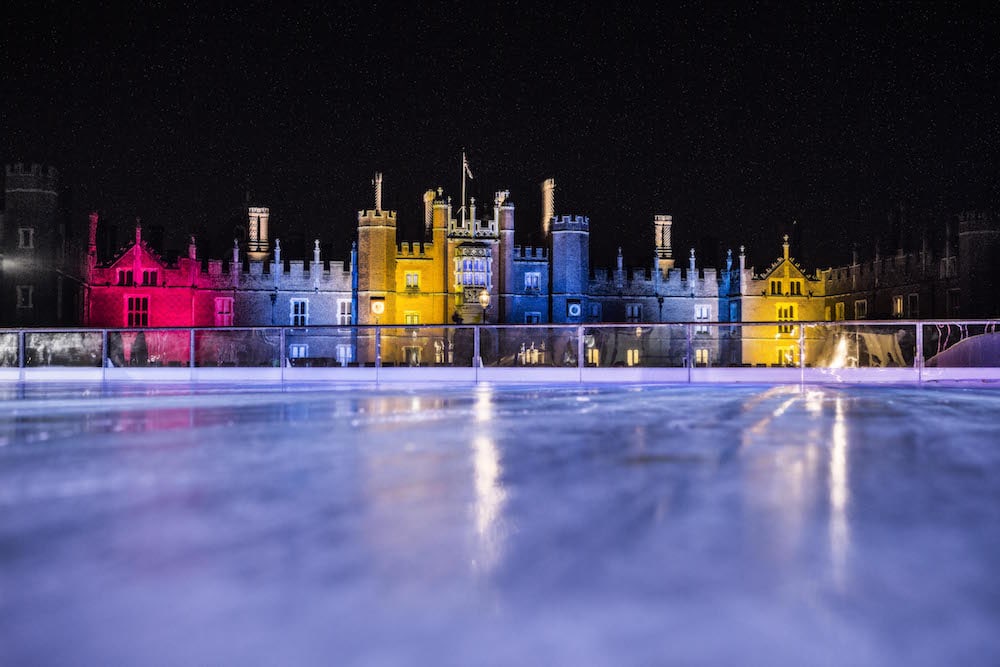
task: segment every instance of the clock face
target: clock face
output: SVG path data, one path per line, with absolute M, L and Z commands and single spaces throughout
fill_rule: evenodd
M 376 315 L 380 315 L 384 313 L 385 306 L 384 301 L 378 300 L 373 300 L 371 303 L 371 312 Z
M 576 303 L 572 303 L 568 305 L 567 313 L 571 317 L 579 317 L 581 313 L 581 308 L 580 304 Z

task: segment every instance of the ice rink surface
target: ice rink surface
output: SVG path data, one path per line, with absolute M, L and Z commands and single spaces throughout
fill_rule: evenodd
M 621 386 L 595 387 L 156 387 L 0 386 L 0 665 L 996 665 L 1000 656 L 1000 389 L 975 387 Z

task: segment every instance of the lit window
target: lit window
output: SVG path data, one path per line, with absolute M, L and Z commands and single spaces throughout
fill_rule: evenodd
M 123 286 L 129 286 L 133 285 L 133 274 L 132 270 L 118 270 L 118 285 Z
M 794 306 L 789 304 L 782 304 L 777 307 L 777 321 L 794 321 Z M 790 334 L 794 332 L 795 327 L 790 325 L 779 325 L 778 330 L 779 334 Z
M 707 304 L 697 304 L 695 307 L 695 320 L 699 322 L 708 322 L 711 318 L 711 306 Z M 698 324 L 695 328 L 695 333 L 707 335 L 709 332 L 709 327 L 704 324 Z
M 859 300 L 855 302 L 855 318 L 860 320 L 861 319 L 867 319 L 867 300 Z
M 350 325 L 352 322 L 352 302 L 349 300 L 338 300 L 338 310 L 337 321 L 338 325 Z
M 408 325 L 414 325 L 419 324 L 419 313 L 416 311 L 404 311 L 404 323 Z
M 405 287 L 408 289 L 419 289 L 419 272 L 407 272 L 405 275 Z
M 29 285 L 20 285 L 16 287 L 17 308 L 22 309 L 33 309 L 33 286 Z
M 639 350 L 634 348 L 627 350 L 627 365 L 631 367 L 639 364 L 640 358 Z
M 781 347 L 777 349 L 777 364 L 781 366 L 794 366 L 796 363 L 796 349 L 793 345 L 792 347 Z
M 458 272 L 458 285 L 466 287 L 490 287 L 490 282 L 488 276 L 490 269 L 490 260 L 486 258 L 472 258 L 466 257 L 464 258 L 456 259 L 456 265 Z
M 144 327 L 148 326 L 149 309 L 149 300 L 147 296 L 128 296 L 126 299 L 126 327 Z
M 18 229 L 18 247 L 22 249 L 34 249 L 34 228 L 28 227 L 22 227 Z
M 845 306 L 844 302 L 837 302 L 835 305 L 835 311 L 836 317 L 834 318 L 838 321 L 841 321 L 845 319 Z
M 290 325 L 296 327 L 307 326 L 309 315 L 308 311 L 309 303 L 308 299 L 291 299 L 290 304 Z
M 770 295 L 782 295 L 781 284 L 781 280 L 770 280 Z
M 637 322 L 641 321 L 642 313 L 642 308 L 641 304 L 633 303 L 626 304 L 626 322 Z
M 155 286 L 157 283 L 157 271 L 143 271 L 142 285 L 147 286 Z
M 292 359 L 307 358 L 308 356 L 308 344 L 290 344 L 288 356 Z
M 214 322 L 215 326 L 233 326 L 233 309 L 234 299 L 231 297 L 219 297 L 214 299 L 215 305 L 215 315 Z
M 338 362 L 341 366 L 345 366 L 353 361 L 353 349 L 351 345 L 347 344 L 338 344 L 336 348 L 336 353 Z
M 588 348 L 586 351 L 586 356 L 587 364 L 593 366 L 599 366 L 600 353 L 598 348 Z
M 899 318 L 903 317 L 903 297 L 900 295 L 893 297 L 893 310 L 892 312 L 893 316 Z
M 695 357 L 696 365 L 701 366 L 707 366 L 709 363 L 709 350 L 706 348 L 700 348 L 695 350 Z
M 525 291 L 540 291 L 541 282 L 540 280 L 540 272 L 530 272 L 524 274 L 525 284 Z
M 907 316 L 914 319 L 919 317 L 919 295 L 915 293 L 909 293 L 907 299 Z
M 527 324 L 536 324 L 540 322 L 540 313 L 532 311 L 533 312 L 526 312 L 524 316 L 524 322 Z

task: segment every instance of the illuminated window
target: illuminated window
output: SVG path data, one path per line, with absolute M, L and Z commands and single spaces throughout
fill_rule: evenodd
M 893 316 L 899 318 L 903 317 L 903 297 L 900 295 L 893 297 L 893 308 L 892 312 Z
M 126 327 L 144 327 L 148 326 L 149 309 L 149 301 L 148 296 L 126 296 Z
M 695 320 L 698 322 L 708 322 L 711 318 L 711 306 L 707 304 L 697 304 L 695 307 Z M 694 332 L 697 334 L 707 335 L 709 332 L 709 327 L 704 324 L 699 324 L 695 326 Z
M 33 286 L 29 285 L 20 285 L 16 287 L 17 308 L 22 309 L 33 309 Z
M 338 325 L 348 325 L 352 324 L 352 302 L 349 300 L 343 299 L 338 301 L 338 308 L 337 321 Z
M 18 247 L 21 249 L 34 249 L 34 228 L 28 227 L 22 227 L 18 229 Z
M 790 295 L 800 296 L 802 293 L 802 281 L 798 280 L 794 280 L 790 282 Z
M 133 285 L 133 274 L 132 270 L 118 270 L 118 285 L 123 286 L 129 286 Z
M 701 366 L 708 366 L 709 362 L 709 350 L 706 348 L 700 348 L 695 350 L 695 359 L 696 365 Z
M 777 364 L 783 366 L 794 366 L 796 363 L 796 348 L 793 346 L 789 347 L 779 347 L 777 350 Z
M 831 319 L 831 310 L 830 306 L 826 306 L 824 310 L 824 320 L 826 321 L 830 321 Z
M 459 285 L 466 287 L 489 287 L 488 275 L 490 261 L 485 258 L 467 258 L 456 259 L 459 271 Z
M 781 284 L 781 280 L 770 280 L 770 295 L 782 295 Z
M 338 344 L 336 348 L 337 361 L 341 366 L 345 366 L 353 361 L 353 349 L 351 345 L 347 344 Z
M 789 304 L 782 304 L 777 307 L 777 321 L 794 321 L 794 306 Z M 778 330 L 779 334 L 789 334 L 793 333 L 795 327 L 790 325 L 779 325 Z
M 837 321 L 841 321 L 845 319 L 845 306 L 844 302 L 837 302 L 835 305 L 835 318 Z
M 867 300 L 859 300 L 855 302 L 855 319 L 867 319 Z
M 524 274 L 525 284 L 525 290 L 530 292 L 534 291 L 535 292 L 540 291 L 541 282 L 540 281 L 540 272 L 530 272 Z
M 405 275 L 405 285 L 407 289 L 414 289 L 414 290 L 419 288 L 419 272 L 407 272 Z
M 626 322 L 640 322 L 642 315 L 642 308 L 641 304 L 634 303 L 630 303 L 625 306 L 626 316 Z
M 907 299 L 907 316 L 914 319 L 919 317 L 919 295 L 915 293 L 909 293 Z
M 219 297 L 214 299 L 215 307 L 215 315 L 214 322 L 215 326 L 233 326 L 233 309 L 234 299 L 231 297 Z
M 299 344 L 290 344 L 288 356 L 292 359 L 304 358 L 308 357 L 308 344 Z
M 586 358 L 588 365 L 597 366 L 599 365 L 600 354 L 599 349 L 595 348 L 588 348 L 586 351 Z
M 540 313 L 533 311 L 531 312 L 526 312 L 524 316 L 524 322 L 527 324 L 536 324 L 540 322 Z
M 157 271 L 143 271 L 142 285 L 147 286 L 155 286 L 157 283 Z
M 416 311 L 404 311 L 404 323 L 408 325 L 414 325 L 419 324 L 419 313 Z
M 627 349 L 627 365 L 631 367 L 639 364 L 640 360 L 640 354 L 638 349 Z
M 291 299 L 290 304 L 290 325 L 298 327 L 308 325 L 309 313 L 309 303 L 308 299 Z

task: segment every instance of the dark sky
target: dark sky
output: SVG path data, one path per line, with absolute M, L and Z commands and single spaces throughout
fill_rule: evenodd
M 940 226 L 948 213 L 997 205 L 1000 134 L 1000 20 L 988 4 L 746 3 L 646 10 L 631 5 L 516 2 L 476 9 L 449 3 L 349 3 L 346 7 L 249 5 L 207 11 L 205 3 L 153 3 L 142 10 L 18 0 L 5 6 L 0 160 L 53 163 L 63 174 L 75 223 L 95 208 L 108 218 L 164 225 L 173 240 L 193 230 L 207 239 L 227 239 L 246 192 L 272 210 L 272 236 L 320 236 L 340 258 L 347 255 L 359 208 L 371 207 L 371 173 L 384 172 L 386 206 L 398 209 L 403 224 L 419 225 L 423 190 L 440 185 L 459 199 L 461 149 L 466 148 L 475 177 L 470 190 L 486 204 L 497 189 L 509 189 L 517 207 L 518 239 L 528 241 L 540 224 L 539 182 L 550 176 L 557 180 L 557 212 L 590 215 L 595 263 L 608 264 L 617 245 L 623 245 L 628 265 L 650 263 L 654 213 L 674 214 L 675 253 L 683 258 L 692 244 L 712 253 L 743 244 L 759 269 L 780 253 L 780 235 L 794 226 L 803 246 L 792 251 L 811 268 L 845 262 L 855 241 L 864 253 L 886 229 L 887 212 L 902 201 L 912 226 Z

